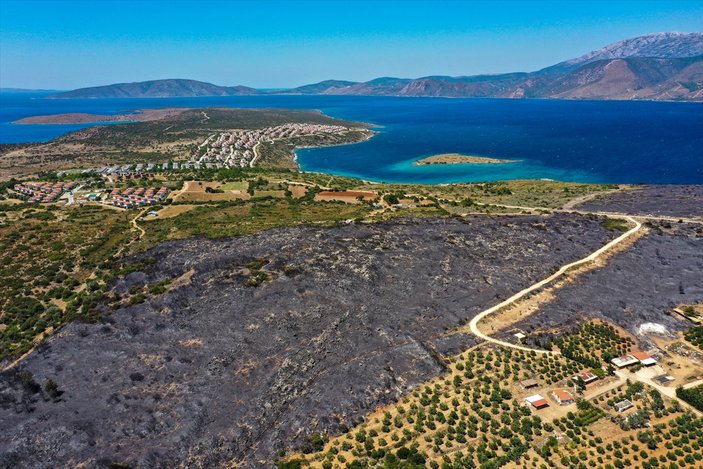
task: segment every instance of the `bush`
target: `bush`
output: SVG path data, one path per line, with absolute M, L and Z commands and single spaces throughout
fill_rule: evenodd
M 298 459 L 293 459 L 295 460 L 285 461 L 280 461 L 276 462 L 276 465 L 278 469 L 300 469 L 302 466 L 302 461 Z
M 395 205 L 399 203 L 399 199 L 397 195 L 393 194 L 388 194 L 384 195 L 383 199 L 387 204 L 391 205 Z
M 307 454 L 320 451 L 324 449 L 324 447 L 328 440 L 327 436 L 316 433 L 312 433 L 305 438 L 305 441 L 301 449 L 303 453 Z
M 409 449 L 406 447 L 400 447 L 396 453 L 396 456 L 400 459 L 404 459 L 402 460 L 408 459 L 411 453 Z
M 703 411 L 703 384 L 692 388 L 686 389 L 682 387 L 677 388 L 676 393 L 677 397 L 690 404 L 698 410 Z
M 47 394 L 50 398 L 54 399 L 61 395 L 63 393 L 58 389 L 58 385 L 50 378 L 45 381 L 44 385 L 44 389 Z
M 21 382 L 25 390 L 33 394 L 37 393 L 41 388 L 37 382 L 34 379 L 31 373 L 27 371 L 21 371 L 18 375 Z

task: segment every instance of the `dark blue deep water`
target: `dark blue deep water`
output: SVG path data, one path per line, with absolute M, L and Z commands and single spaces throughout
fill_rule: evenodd
M 584 182 L 629 183 L 703 183 L 703 103 L 527 100 L 312 96 L 222 97 L 203 98 L 54 100 L 43 99 L 41 94 L 17 94 L 1 93 L 0 98 L 0 143 L 45 141 L 86 125 L 17 125 L 10 122 L 26 116 L 72 112 L 112 114 L 138 109 L 165 107 L 197 107 L 216 106 L 318 109 L 334 117 L 371 123 L 378 126 L 378 135 L 361 144 L 298 151 L 298 162 L 303 170 L 354 176 L 376 181 L 439 183 L 509 179 L 549 179 Z M 517 163 L 494 165 L 413 166 L 412 162 L 426 155 L 454 152 L 505 159 L 516 159 Z

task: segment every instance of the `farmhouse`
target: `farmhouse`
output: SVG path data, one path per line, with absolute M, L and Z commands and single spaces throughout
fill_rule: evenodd
M 552 394 L 555 400 L 561 405 L 565 405 L 570 404 L 574 402 L 574 396 L 569 392 L 563 389 L 555 389 Z
M 642 365 L 647 366 L 651 366 L 656 364 L 657 360 L 652 357 L 648 354 L 644 352 L 634 352 L 636 353 L 632 353 L 632 356 L 638 360 Z
M 611 363 L 619 368 L 622 368 L 638 363 L 640 360 L 631 355 L 627 355 L 611 359 Z

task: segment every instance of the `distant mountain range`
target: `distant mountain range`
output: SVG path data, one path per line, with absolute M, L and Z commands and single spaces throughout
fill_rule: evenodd
M 6 88 L 0 87 L 0 93 L 14 94 L 23 93 L 57 93 L 61 90 L 32 89 L 20 88 Z
M 279 94 L 310 95 L 346 95 L 432 97 L 486 97 L 584 99 L 635 99 L 703 101 L 703 33 L 677 33 L 669 32 L 645 35 L 617 42 L 574 59 L 568 60 L 535 72 L 520 72 L 503 74 L 454 77 L 444 76 L 431 76 L 414 79 L 387 77 L 378 78 L 365 82 L 330 80 L 286 90 L 265 91 L 243 86 L 225 87 L 192 80 L 172 79 L 92 87 L 56 94 L 51 98 L 118 98 L 157 97 L 236 96 Z
M 224 87 L 208 83 L 193 80 L 181 79 L 163 79 L 143 82 L 117 84 L 85 88 L 59 93 L 50 97 L 55 98 L 147 98 L 172 97 L 230 96 L 253 95 L 261 93 L 257 89 L 242 86 Z

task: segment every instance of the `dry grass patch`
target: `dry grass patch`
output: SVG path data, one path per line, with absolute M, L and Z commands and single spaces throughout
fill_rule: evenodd
M 196 205 L 169 205 L 158 211 L 158 218 L 169 218 L 174 217 L 193 209 Z M 149 220 L 149 218 L 145 218 L 144 220 Z
M 323 191 L 316 194 L 315 199 L 317 201 L 339 201 L 347 203 L 360 203 L 363 201 L 369 201 L 377 198 L 377 193 L 369 191 Z M 360 197 L 363 200 L 359 200 Z

